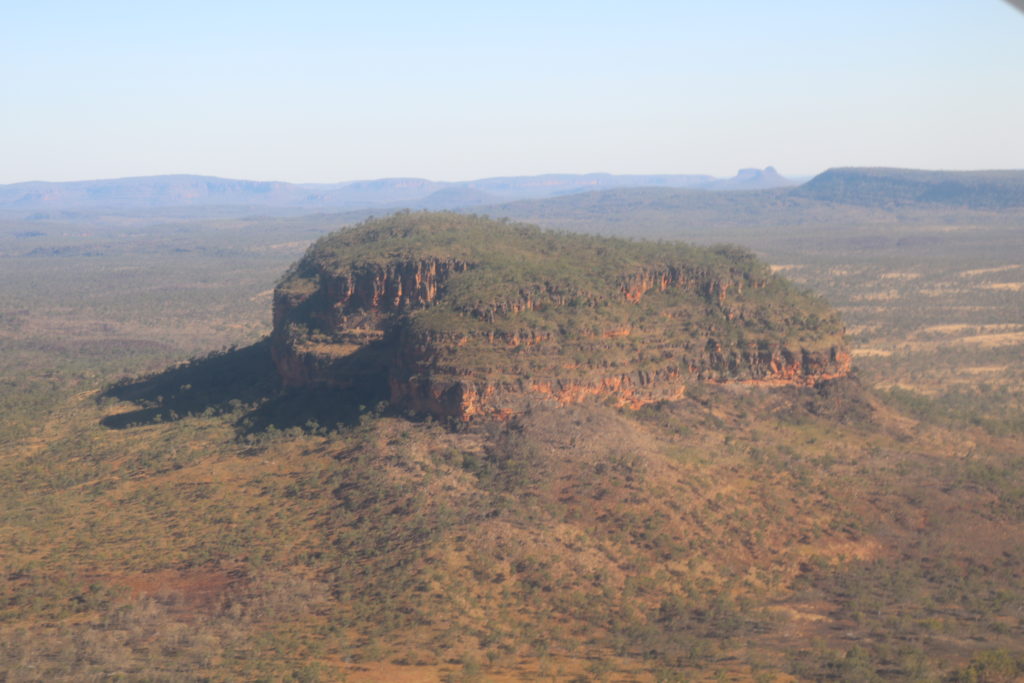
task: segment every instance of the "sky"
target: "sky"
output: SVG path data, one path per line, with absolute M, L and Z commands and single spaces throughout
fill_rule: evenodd
M 1024 13 L 999 0 L 864 0 L 854 3 L 801 0 L 590 0 L 487 2 L 462 0 L 349 2 L 345 0 L 224 1 L 0 0 L 0 183 L 76 180 L 179 173 L 298 182 L 331 182 L 384 177 L 421 177 L 444 180 L 547 173 L 701 173 L 730 177 L 740 168 L 773 165 L 786 176 L 808 176 L 834 166 L 889 166 L 940 169 L 1024 168 Z

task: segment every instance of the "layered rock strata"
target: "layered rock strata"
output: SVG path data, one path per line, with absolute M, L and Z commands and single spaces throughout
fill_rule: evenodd
M 733 248 L 705 250 L 685 245 L 660 245 L 544 232 L 538 229 L 452 214 L 405 213 L 338 232 L 316 243 L 274 291 L 273 355 L 281 377 L 288 386 L 323 384 L 357 389 L 372 382 L 385 383 L 393 406 L 460 422 L 483 416 L 508 417 L 538 402 L 567 403 L 592 400 L 636 408 L 651 402 L 681 398 L 687 385 L 697 381 L 808 385 L 845 375 L 851 366 L 837 318 L 819 301 L 795 291 L 747 253 Z

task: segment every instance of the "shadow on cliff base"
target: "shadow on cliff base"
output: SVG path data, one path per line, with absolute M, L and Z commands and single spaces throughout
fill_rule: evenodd
M 387 399 L 386 379 L 383 374 L 362 376 L 350 389 L 322 388 L 286 389 L 282 387 L 271 357 L 269 339 L 252 345 L 209 354 L 145 377 L 124 379 L 108 387 L 100 396 L 134 403 L 138 409 L 105 417 L 100 421 L 103 426 L 114 429 L 176 421 L 189 416 L 231 416 L 240 435 L 261 433 L 271 428 L 333 429 L 358 423 L 360 416 Z

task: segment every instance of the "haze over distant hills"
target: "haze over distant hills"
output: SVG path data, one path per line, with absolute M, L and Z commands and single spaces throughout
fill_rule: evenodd
M 73 225 L 100 232 L 130 228 L 161 233 L 168 225 L 240 218 L 262 225 L 280 218 L 300 221 L 310 236 L 402 209 L 450 210 L 534 223 L 547 228 L 609 235 L 686 240 L 706 244 L 733 242 L 749 247 L 765 258 L 785 259 L 791 250 L 872 248 L 924 240 L 953 249 L 965 248 L 966 232 L 945 230 L 943 226 L 964 225 L 996 230 L 987 240 L 1009 247 L 1016 243 L 1024 216 L 1024 170 L 958 172 L 876 168 L 833 168 L 798 186 L 773 186 L 784 179 L 771 168 L 745 170 L 727 181 L 703 176 L 615 176 L 606 174 L 511 177 L 452 183 L 397 178 L 318 186 L 183 176 L 172 176 L 69 183 L 28 183 L 0 186 L 0 226 L 19 239 L 16 252 L 32 246 L 24 242 L 29 236 L 58 234 Z
M 627 187 L 687 188 L 721 191 L 795 186 L 769 166 L 765 169 L 743 169 L 733 178 L 721 179 L 708 175 L 616 175 L 604 173 L 499 177 L 457 182 L 444 182 L 415 178 L 391 178 L 328 184 L 299 184 L 242 180 L 192 175 L 174 175 L 67 182 L 26 182 L 0 186 L 0 209 L 36 211 L 101 208 L 144 209 L 163 207 L 242 206 L 324 210 L 349 210 L 403 206 L 435 209 L 474 206 Z
M 869 211 L 873 223 L 891 213 L 952 211 L 986 214 L 1024 209 L 1024 171 L 933 171 L 885 168 L 832 168 L 800 185 L 769 168 L 740 170 L 733 178 L 718 179 L 708 175 L 616 175 L 602 173 L 499 177 L 457 182 L 442 182 L 416 178 L 391 178 L 331 184 L 296 184 L 178 175 L 68 182 L 34 182 L 0 185 L 0 211 L 21 219 L 52 219 L 84 217 L 105 211 L 166 214 L 231 215 L 240 211 L 261 213 L 372 212 L 402 209 L 469 210 L 541 222 L 548 216 L 571 214 L 577 219 L 587 215 L 601 225 L 611 220 L 640 221 L 653 210 L 661 216 L 668 212 L 685 223 L 728 225 L 794 225 L 836 220 L 862 222 Z
M 826 239 L 851 239 L 855 232 L 861 240 L 866 231 L 888 236 L 895 228 L 947 226 L 952 224 L 1017 227 L 1024 216 L 1024 171 L 945 172 L 896 169 L 846 168 L 828 170 L 797 187 L 741 192 L 711 192 L 677 188 L 623 188 L 558 197 L 511 202 L 483 209 L 488 215 L 536 223 L 551 228 L 607 234 L 695 240 L 736 241 L 759 250 L 783 237 L 798 240 L 803 248 Z
M 789 194 L 793 196 L 848 204 L 883 207 L 916 204 L 955 206 L 976 209 L 1001 209 L 1024 206 L 1024 171 L 933 171 L 887 168 L 835 168 L 822 173 Z

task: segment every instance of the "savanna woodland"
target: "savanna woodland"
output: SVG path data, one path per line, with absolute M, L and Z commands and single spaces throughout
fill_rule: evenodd
M 1024 673 L 1024 212 L 1020 176 L 972 177 L 951 189 L 910 173 L 844 170 L 797 188 L 724 194 L 668 189 L 623 189 L 474 209 L 500 218 L 414 211 L 368 220 L 366 213 L 308 216 L 154 212 L 0 216 L 0 673 L 3 680 L 738 681 L 1014 681 Z

